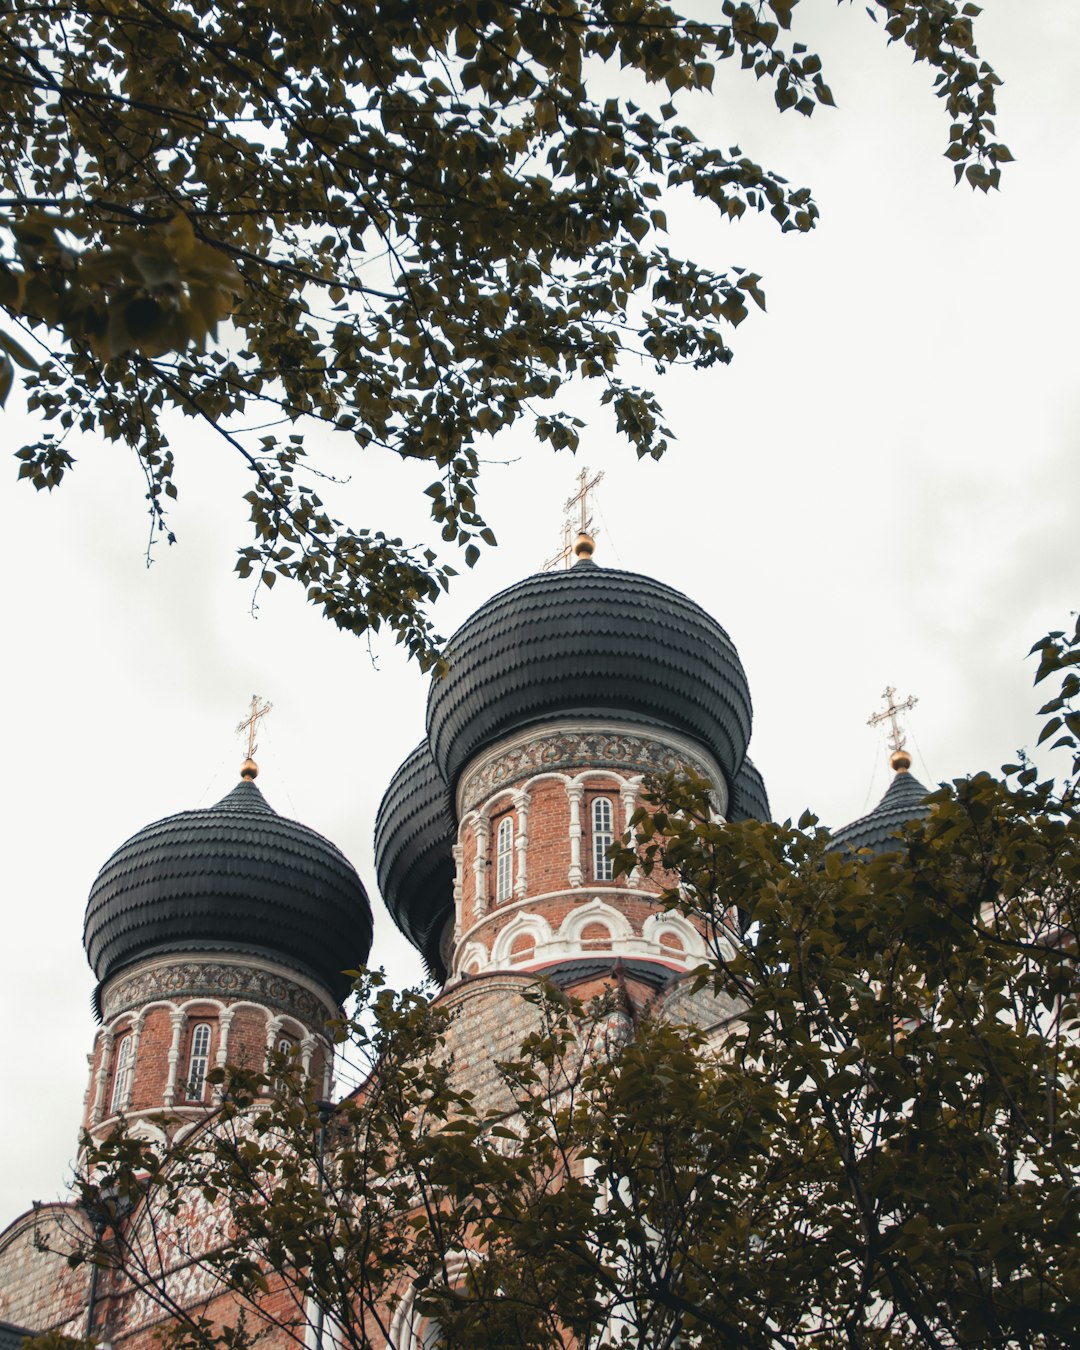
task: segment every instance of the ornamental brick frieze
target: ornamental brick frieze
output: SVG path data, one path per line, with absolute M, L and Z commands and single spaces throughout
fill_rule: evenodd
M 610 769 L 634 774 L 676 772 L 687 765 L 704 777 L 715 780 L 715 773 L 703 758 L 686 749 L 644 735 L 599 731 L 565 731 L 538 736 L 514 745 L 487 759 L 464 776 L 460 792 L 460 810 L 463 815 L 478 806 L 500 788 L 547 771 L 571 773 L 584 768 Z
M 249 1001 L 276 1009 L 312 1026 L 321 1026 L 332 1014 L 325 1004 L 309 990 L 280 974 L 257 966 L 234 962 L 188 960 L 144 967 L 112 980 L 103 996 L 103 1015 L 106 1022 L 137 1006 L 158 1000 L 178 1000 L 195 997 Z

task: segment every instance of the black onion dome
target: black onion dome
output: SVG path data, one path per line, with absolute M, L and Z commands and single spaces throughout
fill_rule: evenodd
M 557 718 L 619 718 L 683 733 L 711 751 L 731 784 L 743 761 L 751 727 L 751 702 L 746 678 L 735 647 L 722 627 L 698 605 L 674 589 L 651 578 L 580 561 L 570 569 L 532 575 L 489 600 L 458 631 L 448 644 L 449 674 L 431 685 L 427 723 L 433 759 L 451 788 L 470 758 L 495 740 L 524 727 Z
M 745 758 L 738 772 L 733 787 L 731 806 L 727 818 L 733 822 L 745 820 L 770 821 L 771 815 L 767 793 L 761 773 L 749 758 Z
M 905 823 L 923 818 L 929 813 L 930 807 L 924 802 L 929 790 L 904 769 L 896 773 L 887 791 L 873 811 L 836 831 L 829 845 L 830 851 L 842 850 L 853 852 L 867 849 L 876 854 L 896 849 L 900 846 L 896 836 Z
M 242 781 L 215 806 L 180 813 L 146 826 L 121 846 L 104 865 L 89 894 L 83 940 L 90 964 L 101 983 L 132 962 L 153 955 L 195 952 L 240 953 L 266 956 L 315 978 L 340 1001 L 347 995 L 351 983 L 341 972 L 366 962 L 372 938 L 372 916 L 366 893 L 353 867 L 334 845 L 306 825 L 278 816 L 252 781 Z
M 438 948 L 442 929 L 453 913 L 454 867 L 452 849 L 455 829 L 449 793 L 425 739 L 397 770 L 380 804 L 375 827 L 375 857 L 379 887 L 387 907 L 401 931 L 421 951 L 434 973 L 445 979 Z

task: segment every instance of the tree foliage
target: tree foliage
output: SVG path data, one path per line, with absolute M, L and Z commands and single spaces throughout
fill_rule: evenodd
M 269 1319 L 277 1331 L 301 1341 L 313 1320 L 332 1327 L 336 1345 L 383 1347 L 406 1306 L 437 1324 L 448 1347 L 841 1347 L 1063 1346 L 1080 1338 L 1080 1018 L 1076 945 L 1080 859 L 1076 766 L 1060 787 L 1023 761 L 1000 780 L 983 773 L 937 790 L 929 817 L 906 826 L 893 851 L 875 856 L 839 852 L 810 816 L 797 825 L 718 822 L 703 782 L 664 779 L 620 847 L 619 862 L 678 876 L 663 902 L 692 916 L 713 941 L 696 983 L 735 1014 L 707 1033 L 641 1015 L 617 989 L 588 1009 L 543 986 L 532 995 L 532 1030 L 501 1072 L 504 1101 L 481 1110 L 449 1051 L 452 1027 L 440 1005 L 371 988 L 367 1014 L 342 1032 L 368 1070 L 364 1088 L 332 1110 L 281 1060 L 262 1075 L 233 1071 L 202 1128 L 163 1152 L 122 1132 L 88 1153 L 81 1202 L 93 1214 L 107 1201 L 117 1222 L 102 1241 L 80 1240 L 71 1259 L 99 1261 L 172 1312 L 177 1345 L 205 1350 L 242 1343 Z M 248 1312 L 227 1330 L 191 1305 L 172 1303 L 161 1257 L 199 1265 Z M 1073 717 L 1080 627 L 1041 642 L 1039 679 L 1062 678 L 1043 715 Z M 223 1216 L 216 1242 L 183 1243 L 194 1196 Z
M 0 302 L 10 322 L 0 333 L 0 402 L 23 364 L 29 404 L 49 429 L 19 452 L 20 474 L 38 488 L 55 488 L 74 463 L 65 438 L 73 428 L 130 446 L 145 471 L 151 514 L 165 531 L 167 499 L 176 496 L 173 412 L 213 428 L 249 468 L 253 541 L 239 551 L 240 574 L 296 579 L 332 621 L 357 633 L 387 624 L 425 664 L 436 658 L 426 607 L 454 571 L 432 552 L 331 515 L 315 488 L 317 463 L 306 458 L 311 429 L 335 431 L 361 449 L 431 464 L 431 513 L 446 542 L 462 547 L 468 566 L 493 537 L 477 509 L 477 484 L 483 440 L 524 419 L 552 448 L 576 447 L 581 424 L 558 401 L 568 380 L 597 380 L 618 428 L 640 455 L 661 455 L 669 437 L 655 395 L 627 375 L 629 360 L 708 367 L 731 360 L 728 333 L 763 296 L 758 276 L 735 267 L 719 272 L 668 248 L 665 206 L 682 191 L 710 202 L 725 219 L 766 210 L 783 230 L 809 231 L 818 217 L 811 195 L 740 150 L 703 143 L 692 129 L 693 93 L 710 90 L 719 61 L 772 84 L 777 108 L 806 114 L 833 100 L 818 58 L 789 34 L 797 0 L 725 1 L 707 23 L 683 17 L 662 0 L 408 0 L 265 0 L 257 5 L 198 0 L 17 0 L 0 14 L 0 98 L 6 131 L 0 157 Z M 975 188 L 995 187 L 1008 150 L 994 139 L 995 74 L 979 59 L 971 29 L 977 6 L 941 0 L 874 0 L 886 34 L 931 68 L 950 121 L 947 155 Z

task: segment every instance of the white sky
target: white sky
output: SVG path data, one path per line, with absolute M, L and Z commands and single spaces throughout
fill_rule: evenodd
M 598 415 L 575 462 L 522 439 L 495 442 L 481 502 L 501 542 L 440 606 L 437 624 L 447 636 L 486 596 L 536 569 L 561 543 L 561 508 L 581 464 L 603 469 L 597 561 L 657 575 L 707 607 L 731 633 L 748 672 L 756 712 L 751 754 L 763 772 L 778 819 L 810 806 L 835 827 L 867 811 L 888 785 L 884 740 L 865 726 L 886 683 L 920 698 L 910 723 L 917 776 L 928 783 L 999 765 L 1036 736 L 1029 645 L 1076 605 L 1077 405 L 1075 401 L 1079 88 L 1072 66 L 1080 44 L 1080 8 L 1071 0 L 986 0 L 980 45 L 1005 79 L 997 127 L 1017 158 L 992 198 L 953 188 L 945 119 L 925 71 L 885 44 L 858 4 L 839 14 L 824 0 L 808 0 L 795 17 L 813 18 L 838 110 L 777 118 L 767 91 L 725 75 L 706 110 L 717 139 L 813 188 L 824 218 L 813 237 L 780 236 L 764 221 L 725 226 L 700 207 L 672 214 L 673 243 L 717 266 L 741 264 L 764 274 L 770 313 L 751 316 L 735 335 L 736 360 L 726 371 L 668 376 L 659 388 L 680 441 L 661 464 L 638 464 Z M 422 736 L 426 682 L 387 640 L 364 643 L 337 632 L 284 583 L 251 614 L 252 588 L 231 576 L 235 548 L 246 542 L 243 477 L 223 443 L 176 434 L 181 497 L 172 521 L 181 542 L 142 564 L 147 529 L 139 470 L 117 447 L 81 442 L 76 473 L 51 499 L 15 482 L 13 460 L 0 489 L 5 631 L 5 895 L 0 985 L 5 1030 L 0 1127 L 0 1229 L 33 1200 L 57 1195 L 73 1155 L 94 1025 L 89 1003 L 93 982 L 79 943 L 85 895 L 113 848 L 151 819 L 217 800 L 233 786 L 243 751 L 232 732 L 255 690 L 276 705 L 260 736 L 261 787 L 273 807 L 327 834 L 357 865 L 376 907 L 376 959 L 401 983 L 420 970 L 377 899 L 370 841 L 377 804 L 393 770 Z M 355 522 L 428 537 L 416 495 L 434 475 L 376 458 L 353 463 L 336 450 L 334 464 L 353 478 L 341 501 Z M 0 424 L 11 451 L 34 434 L 13 399 Z

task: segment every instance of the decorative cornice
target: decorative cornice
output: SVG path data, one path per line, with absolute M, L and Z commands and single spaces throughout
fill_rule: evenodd
M 110 980 L 103 991 L 102 1002 L 104 1020 L 111 1021 L 118 1015 L 139 1005 L 158 1000 L 172 1001 L 195 997 L 250 1001 L 279 1010 L 310 1026 L 320 1027 L 339 1013 L 312 986 L 300 983 L 293 972 L 287 973 L 266 963 L 206 958 L 148 962 L 133 967 Z
M 674 733 L 644 734 L 639 729 L 608 722 L 594 724 L 577 722 L 545 727 L 539 734 L 535 728 L 503 741 L 473 763 L 463 774 L 457 796 L 459 820 L 486 800 L 495 792 L 546 772 L 566 774 L 582 769 L 609 769 L 637 774 L 676 772 L 688 765 L 724 792 L 724 779 L 717 765 L 688 739 Z

